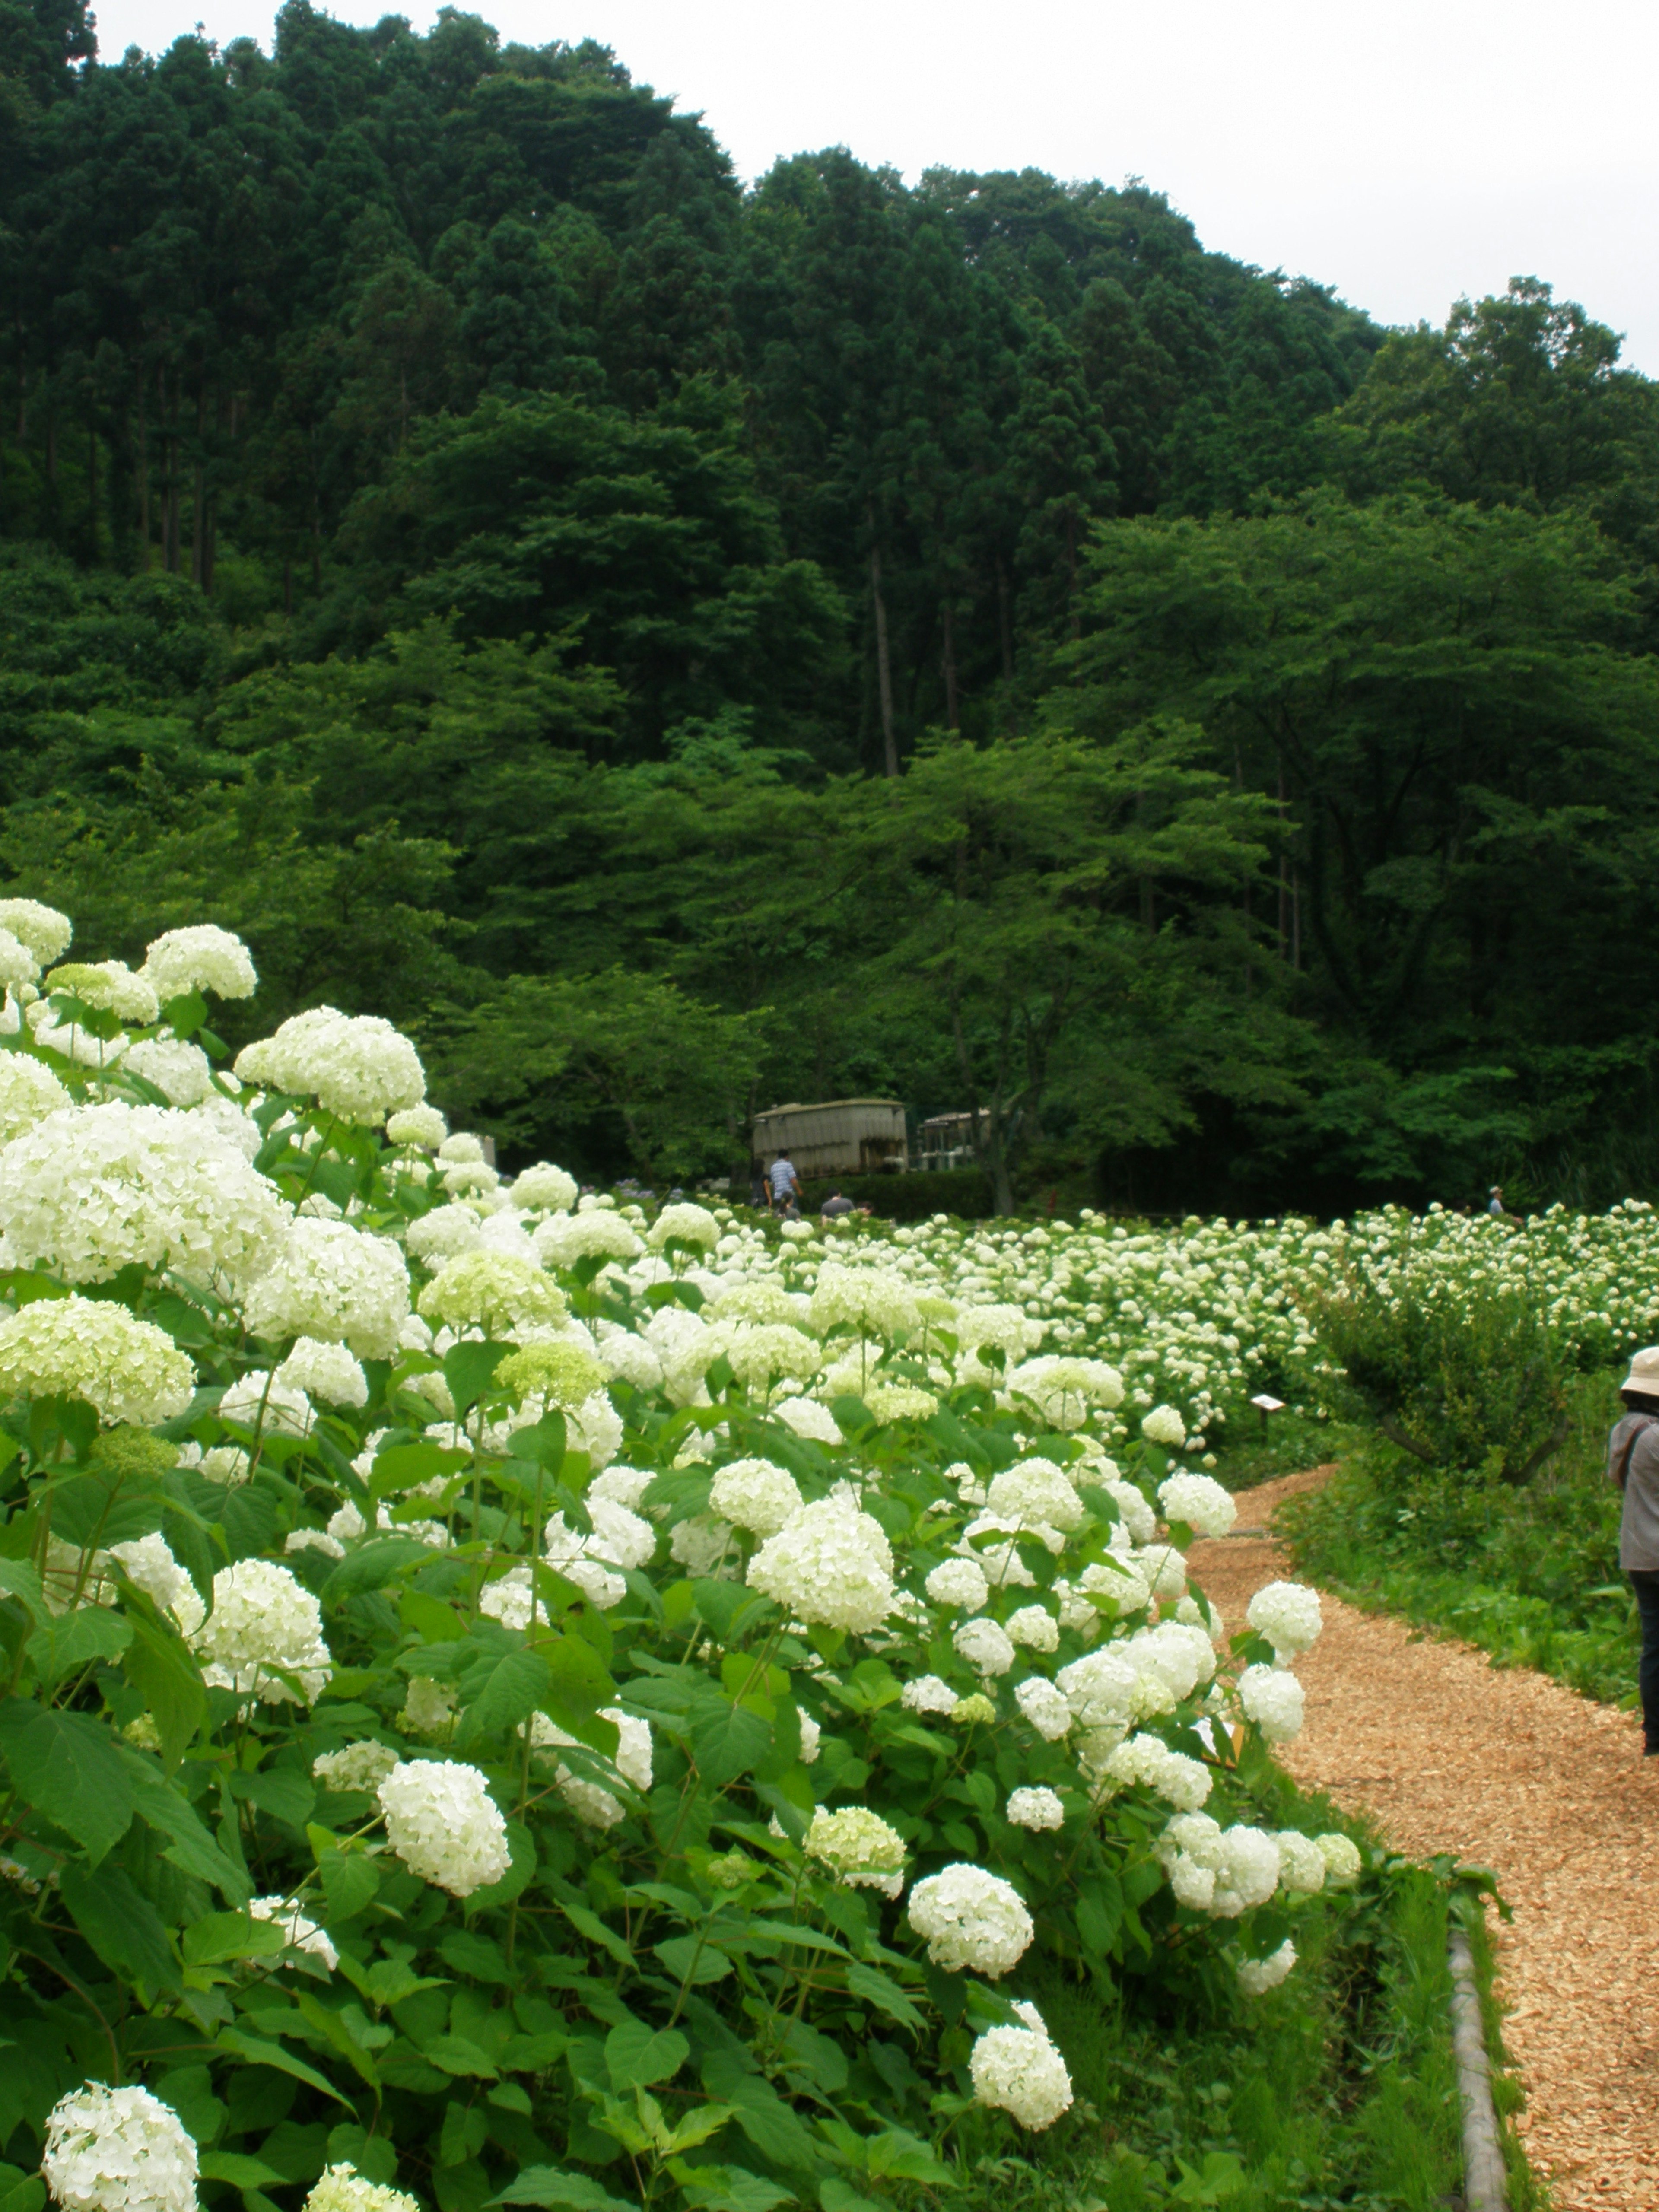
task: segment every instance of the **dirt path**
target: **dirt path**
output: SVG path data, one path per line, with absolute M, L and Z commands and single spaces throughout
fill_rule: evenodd
M 1530 2102 L 1519 2124 L 1535 2170 L 1548 2179 L 1559 2212 L 1609 2207 L 1653 2212 L 1659 2207 L 1659 1759 L 1643 1764 L 1637 1722 L 1528 1671 L 1492 1669 L 1482 1652 L 1455 1643 L 1419 1639 L 1400 1622 L 1360 1613 L 1327 1595 L 1322 1639 L 1296 1667 L 1307 1689 L 1307 1724 L 1285 1760 L 1297 1779 L 1374 1814 L 1395 1844 L 1414 1856 L 1448 1850 L 1495 1869 L 1515 1918 L 1499 1935 L 1501 1994 L 1510 2008 L 1505 2037 L 1524 2075 Z M 1255 1589 L 1291 1570 L 1272 1540 L 1236 1534 L 1192 1548 L 1192 1575 L 1235 1627 Z M 1264 1528 L 1279 1501 L 1325 1479 L 1321 1469 L 1240 1492 L 1238 1530 Z

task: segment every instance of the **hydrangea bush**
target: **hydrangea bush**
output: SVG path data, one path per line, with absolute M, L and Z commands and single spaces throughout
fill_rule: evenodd
M 1266 1298 L 1210 1245 L 1036 1231 L 767 1238 L 696 1204 L 616 1207 L 544 1163 L 506 1182 L 428 1102 L 416 1052 L 385 1023 L 316 1008 L 225 1064 L 209 1004 L 255 988 L 246 949 L 216 928 L 169 932 L 142 968 L 62 964 L 70 922 L 29 901 L 0 902 L 7 994 L 0 1020 L 0 1634 L 4 1648 L 0 1905 L 9 1961 L 0 2103 L 7 2185 L 89 2212 L 241 2200 L 249 2212 L 476 2212 L 495 2204 L 758 2212 L 792 2200 L 846 2212 L 902 2185 L 948 2185 L 961 2158 L 1066 2112 L 1073 2090 L 1036 2002 L 1044 1977 L 1159 1984 L 1183 2002 L 1242 2002 L 1293 1971 L 1296 1910 L 1360 1872 L 1346 1838 L 1271 1832 L 1250 1816 L 1302 1705 L 1291 1663 L 1319 1632 L 1312 1593 L 1277 1584 L 1230 1633 L 1186 1577 L 1185 1546 L 1231 1524 L 1232 1500 L 1190 1460 L 1265 1344 L 1294 1339 L 1282 1265 Z

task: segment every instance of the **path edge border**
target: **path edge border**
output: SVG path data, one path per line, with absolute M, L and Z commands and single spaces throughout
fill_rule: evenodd
M 1449 1960 L 1453 1985 L 1450 2006 L 1454 2052 L 1461 2103 L 1465 2203 L 1468 2212 L 1506 2212 L 1507 2178 L 1492 2094 L 1490 2063 L 1486 2046 L 1473 1953 L 1467 1931 L 1454 1919 L 1449 1929 Z

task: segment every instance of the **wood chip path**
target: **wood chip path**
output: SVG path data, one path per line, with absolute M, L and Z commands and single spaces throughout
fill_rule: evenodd
M 1306 1726 L 1285 1759 L 1296 1778 L 1375 1817 L 1393 1844 L 1412 1856 L 1448 1851 L 1494 1869 L 1515 1919 L 1498 1931 L 1499 1996 L 1509 2008 L 1504 2035 L 1529 2094 L 1516 2127 L 1559 2212 L 1611 2207 L 1659 2211 L 1659 1759 L 1644 1763 L 1636 1717 L 1591 1702 L 1534 1672 L 1492 1669 L 1483 1652 L 1449 1640 L 1426 1639 L 1397 1620 L 1363 1613 L 1324 1595 L 1324 1634 L 1296 1667 L 1307 1691 Z M 1291 1569 L 1270 1537 L 1236 1534 L 1192 1547 L 1192 1576 L 1236 1627 L 1254 1590 Z M 1239 1493 L 1238 1530 L 1265 1529 L 1282 1499 L 1324 1480 L 1322 1468 Z

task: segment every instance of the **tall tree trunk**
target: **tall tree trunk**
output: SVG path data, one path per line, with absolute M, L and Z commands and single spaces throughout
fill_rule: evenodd
M 941 602 L 941 618 L 943 638 L 942 665 L 945 685 L 947 727 L 953 732 L 959 730 L 959 719 L 957 663 L 954 645 L 954 623 L 953 611 L 948 598 Z
M 1009 583 L 1004 562 L 1000 554 L 996 557 L 996 576 L 999 609 L 999 625 L 1003 680 L 1012 684 L 1014 670 Z
M 1277 808 L 1279 828 L 1279 842 L 1277 931 L 1280 965 L 1285 964 L 1290 935 L 1289 921 L 1290 898 L 1288 859 L 1285 845 L 1285 784 L 1282 758 L 1279 766 L 1277 783 Z
M 1080 614 L 1078 592 L 1077 536 L 1075 514 L 1068 512 L 1066 516 L 1066 543 L 1068 578 L 1069 629 L 1071 636 L 1076 640 L 1080 635 Z
M 191 488 L 191 582 L 204 589 L 207 528 L 204 453 L 206 420 L 206 389 L 204 381 L 198 385 L 197 405 L 196 442 Z
M 89 410 L 88 432 L 88 515 L 90 556 L 94 565 L 97 563 L 99 553 L 99 531 L 98 502 L 99 495 L 98 444 L 95 410 Z
M 882 589 L 880 553 L 875 533 L 875 512 L 872 500 L 867 510 L 871 535 L 870 561 L 871 583 L 875 623 L 879 696 L 884 740 L 884 771 L 889 777 L 897 777 L 898 765 L 894 723 L 891 676 L 885 604 Z
M 291 618 L 293 614 L 293 566 L 291 558 L 284 557 L 283 577 L 283 608 L 285 617 Z

